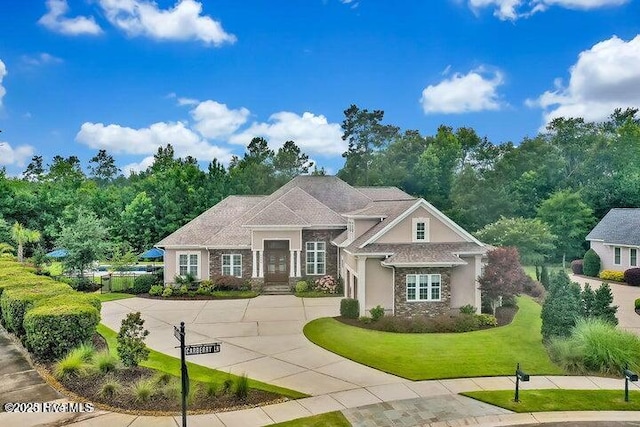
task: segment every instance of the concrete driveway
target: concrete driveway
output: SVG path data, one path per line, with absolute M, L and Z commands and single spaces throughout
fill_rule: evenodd
M 406 380 L 365 366 L 346 359 L 321 348 L 307 340 L 302 333 L 303 325 L 316 318 L 339 315 L 340 298 L 298 298 L 291 295 L 281 296 L 259 296 L 253 299 L 204 301 L 172 301 L 138 298 L 127 299 L 103 303 L 102 322 L 116 332 L 127 313 L 140 311 L 150 333 L 146 341 L 149 347 L 172 356 L 179 357 L 178 343 L 173 334 L 173 326 L 185 321 L 187 344 L 193 344 L 219 341 L 223 343 L 219 354 L 188 356 L 188 361 L 234 374 L 246 374 L 251 378 L 313 395 L 320 395 L 359 388 L 406 382 Z
M 640 335 L 640 316 L 635 313 L 634 300 L 640 297 L 640 287 L 609 283 L 612 292 L 614 305 L 618 305 L 617 317 L 619 321 L 619 326 L 623 329 L 633 332 Z M 592 289 L 597 289 L 604 280 L 599 279 L 587 278 L 582 276 L 578 276 L 571 274 L 570 278 L 573 282 L 579 283 L 582 287 L 585 283 L 589 283 Z

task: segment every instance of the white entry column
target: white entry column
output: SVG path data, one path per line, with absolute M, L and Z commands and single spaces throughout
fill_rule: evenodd
M 257 251 L 253 250 L 255 251 L 252 251 L 252 278 L 256 278 L 258 270 L 257 261 L 258 260 Z

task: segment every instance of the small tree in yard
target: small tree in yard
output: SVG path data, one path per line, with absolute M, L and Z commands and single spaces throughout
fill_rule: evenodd
M 583 311 L 581 293 L 579 285 L 575 283 L 571 283 L 567 275 L 564 270 L 560 270 L 552 277 L 549 291 L 542 307 L 541 317 L 542 319 L 542 333 L 543 339 L 547 340 L 556 336 L 565 337 L 570 335 L 571 329 L 575 326 L 576 320 L 582 317 Z
M 595 298 L 595 294 L 594 292 L 588 283 L 586 283 L 582 291 L 581 297 L 582 301 L 582 313 L 583 317 L 591 317 L 594 308 Z
M 610 305 L 613 303 L 613 298 L 610 287 L 607 283 L 602 283 L 600 287 L 595 292 L 592 310 L 591 313 L 591 317 L 596 317 L 604 320 L 614 325 L 618 325 L 618 321 L 616 314 L 618 307 Z
M 483 274 L 478 280 L 484 297 L 489 299 L 492 311 L 494 315 L 500 297 L 505 298 L 513 298 L 521 292 L 524 284 L 528 279 L 521 266 L 517 249 L 513 247 L 506 247 L 493 250 L 487 253 L 488 261 Z
M 146 360 L 149 356 L 149 352 L 144 341 L 149 332 L 143 328 L 144 321 L 141 317 L 140 311 L 136 313 L 129 313 L 126 318 L 122 320 L 121 327 L 117 339 L 117 352 L 124 365 L 128 367 L 135 367 L 142 361 Z

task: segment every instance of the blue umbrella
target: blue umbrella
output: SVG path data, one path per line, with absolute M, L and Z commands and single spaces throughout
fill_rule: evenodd
M 45 256 L 52 258 L 63 258 L 67 256 L 68 255 L 68 251 L 65 249 L 57 249 L 53 251 L 46 254 Z
M 150 259 L 163 257 L 164 253 L 164 250 L 157 248 L 154 247 L 139 255 L 140 258 L 146 259 Z

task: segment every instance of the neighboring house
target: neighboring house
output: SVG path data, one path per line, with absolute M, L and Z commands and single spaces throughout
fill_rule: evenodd
M 479 309 L 481 304 L 477 280 L 488 248 L 423 199 L 417 199 L 394 187 L 352 187 L 335 176 L 299 176 L 268 196 L 230 196 L 161 241 L 156 245 L 165 249 L 165 283 L 172 283 L 176 275 L 191 273 L 201 280 L 221 275 L 233 275 L 267 287 L 279 284 L 293 284 L 302 278 L 316 279 L 326 275 L 344 278 L 345 296 L 359 299 L 361 314 L 378 305 L 397 315 L 438 314 L 469 304 Z
M 598 254 L 601 260 L 601 269 L 621 271 L 639 266 L 640 240 L 640 208 L 615 208 L 610 210 L 585 238 L 590 242 L 590 247 Z

